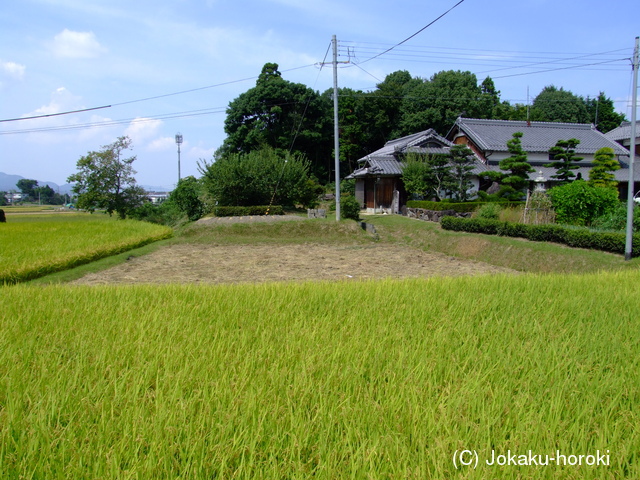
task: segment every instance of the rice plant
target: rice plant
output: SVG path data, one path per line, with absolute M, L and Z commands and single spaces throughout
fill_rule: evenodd
M 13 283 L 39 277 L 49 273 L 63 270 L 107 256 L 122 252 L 172 235 L 172 230 L 167 227 L 131 220 L 119 220 L 101 215 L 75 214 L 54 215 L 50 214 L 11 215 L 9 221 L 0 227 L 0 283 Z
M 551 479 L 640 478 L 640 417 L 638 273 L 633 271 L 579 276 L 547 275 L 497 276 L 344 283 L 265 284 L 216 286 L 38 287 L 23 285 L 0 287 L 0 477 L 5 478 L 464 478 Z M 608 451 L 609 465 L 488 466 L 483 460 L 509 453 L 587 455 Z M 454 452 L 466 449 L 477 452 L 481 460 L 477 468 L 453 466 Z

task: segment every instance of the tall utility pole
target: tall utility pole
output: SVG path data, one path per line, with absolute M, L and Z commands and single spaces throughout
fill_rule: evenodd
M 338 57 L 337 40 L 336 35 L 332 35 L 333 56 L 333 60 L 331 63 L 333 66 L 333 78 L 334 88 L 333 93 L 334 115 L 334 145 L 335 167 L 335 176 L 336 216 L 336 221 L 340 221 L 341 217 L 340 198 L 340 160 L 339 137 L 338 109 L 339 105 L 338 100 L 338 79 L 337 68 L 339 63 L 349 63 L 349 61 L 342 62 L 338 62 Z M 325 65 L 328 63 L 320 63 L 320 65 Z
M 178 155 L 178 184 L 181 179 L 180 162 L 180 147 L 183 142 L 183 137 L 181 133 L 177 133 L 175 136 L 175 141 L 177 145 Z
M 338 63 L 337 40 L 336 35 L 332 35 L 333 55 L 333 72 L 334 90 L 333 94 L 334 112 L 334 145 L 335 167 L 335 183 L 336 217 L 336 221 L 340 221 L 341 217 L 340 184 L 340 161 L 339 138 L 338 109 L 338 78 L 337 69 Z
M 636 141 L 636 119 L 637 103 L 638 81 L 639 53 L 639 37 L 635 37 L 635 44 L 633 62 L 633 77 L 632 100 L 631 127 L 629 172 L 627 208 L 626 243 L 625 244 L 625 260 L 630 260 L 632 256 L 633 224 L 633 218 L 635 186 L 634 170 Z

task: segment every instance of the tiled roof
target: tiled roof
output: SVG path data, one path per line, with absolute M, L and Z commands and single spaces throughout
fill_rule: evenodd
M 360 178 L 373 175 L 377 176 L 396 175 L 401 175 L 403 166 L 402 159 L 405 153 L 413 153 L 437 155 L 447 155 L 454 144 L 436 133 L 432 128 L 421 132 L 389 141 L 381 148 L 357 161 L 362 165 L 346 178 Z M 478 160 L 472 172 L 477 174 L 489 168 Z
M 401 175 L 403 164 L 392 157 L 388 157 L 385 159 L 370 159 L 365 167 L 356 170 L 346 178 L 360 178 L 372 175 L 380 176 L 393 175 Z M 540 166 L 535 168 L 535 172 L 529 173 L 529 179 L 534 180 L 541 172 L 546 181 L 552 180 L 551 177 L 557 173 L 556 168 Z M 471 173 L 478 175 L 488 171 L 503 171 L 496 165 L 486 165 L 480 162 L 476 162 Z M 628 182 L 629 174 L 629 168 L 622 168 L 613 172 L 616 181 Z M 581 167 L 571 171 L 577 176 L 579 173 L 584 180 L 588 180 L 591 167 Z M 640 169 L 636 168 L 634 171 L 634 177 L 636 182 L 640 182 Z
M 432 128 L 421 132 L 396 139 L 386 142 L 384 146 L 359 160 L 359 162 L 363 162 L 372 157 L 391 156 L 395 154 L 413 151 L 417 151 L 421 148 L 433 149 L 436 148 L 436 153 L 447 152 L 446 147 L 454 146 L 451 142 L 436 133 Z M 439 147 L 428 147 L 427 145 L 436 143 Z M 445 149 L 438 148 L 444 145 Z
M 629 140 L 631 137 L 631 122 L 623 122 L 620 126 L 606 133 L 605 136 L 609 139 L 613 141 Z M 640 138 L 640 121 L 636 121 L 636 138 Z
M 356 170 L 346 178 L 357 178 L 372 175 L 384 176 L 387 175 L 401 175 L 402 171 L 402 165 L 395 157 L 388 155 L 390 156 L 371 157 L 367 159 L 364 166 Z
M 555 146 L 558 140 L 578 139 L 580 143 L 576 148 L 576 154 L 592 154 L 602 147 L 608 147 L 613 148 L 617 155 L 629 155 L 628 151 L 614 141 L 595 129 L 592 125 L 586 124 L 561 123 L 474 119 L 460 117 L 456 122 L 456 127 L 449 132 L 449 138 L 454 131 L 458 130 L 467 135 L 478 147 L 486 152 L 507 152 L 507 141 L 511 140 L 515 132 L 522 132 L 522 148 L 529 153 L 537 153 L 548 152 L 551 147 Z
M 346 178 L 360 178 L 370 176 L 374 176 L 401 175 L 404 164 L 391 156 L 385 157 L 369 157 L 364 166 L 356 170 Z M 495 169 L 478 161 L 473 165 L 474 169 L 470 172 L 477 175 L 490 170 Z

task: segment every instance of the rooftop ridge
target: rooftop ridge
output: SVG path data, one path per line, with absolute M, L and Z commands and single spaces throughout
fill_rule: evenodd
M 570 127 L 582 129 L 593 129 L 595 125 L 584 123 L 554 122 L 533 121 L 519 120 L 484 119 L 460 117 L 458 120 L 459 123 L 468 124 L 502 125 L 523 126 L 549 127 L 554 128 L 563 128 Z

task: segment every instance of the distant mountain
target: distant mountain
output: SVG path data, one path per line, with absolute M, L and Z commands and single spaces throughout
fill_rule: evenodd
M 10 175 L 0 171 L 0 191 L 8 191 L 13 190 L 20 191 L 16 185 L 19 180 L 26 178 L 18 175 Z M 54 182 L 37 180 L 40 186 L 49 185 L 56 193 L 65 194 L 65 193 L 72 194 L 72 185 L 70 184 L 59 185 Z
M 26 178 L 18 175 L 12 175 L 0 172 L 0 191 L 6 191 L 15 190 L 19 192 L 19 190 L 16 184 L 20 180 Z M 56 193 L 65 194 L 72 194 L 73 184 L 69 184 L 59 185 L 54 182 L 37 180 L 40 186 L 49 185 Z M 169 192 L 174 189 L 174 185 L 157 186 L 147 185 L 140 185 L 146 192 Z
M 0 172 L 0 191 L 18 190 L 16 185 L 18 181 L 25 178 L 17 175 L 11 175 Z

